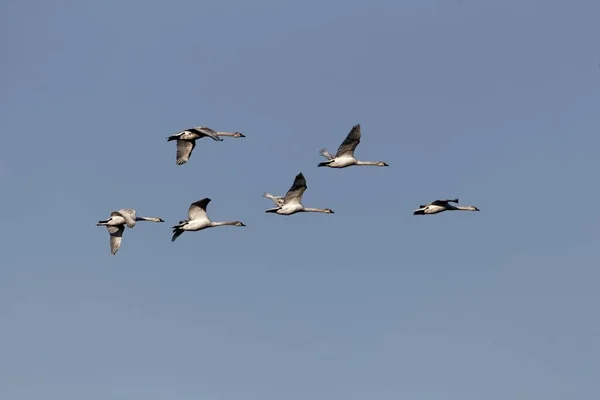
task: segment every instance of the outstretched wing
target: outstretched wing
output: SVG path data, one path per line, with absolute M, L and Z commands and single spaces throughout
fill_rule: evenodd
M 188 219 L 190 220 L 203 219 L 207 219 L 206 208 L 208 204 L 211 200 L 210 198 L 205 198 L 195 202 L 190 205 L 188 212 Z
M 263 194 L 263 198 L 264 197 L 271 200 L 278 206 L 279 206 L 283 205 L 284 201 L 284 198 L 280 196 L 276 196 L 266 192 Z
M 336 157 L 339 157 L 345 155 L 354 156 L 354 152 L 356 148 L 360 142 L 361 135 L 361 131 L 360 124 L 356 124 L 352 129 L 345 139 L 339 147 L 337 152 Z
M 307 188 L 306 181 L 302 173 L 300 173 L 296 176 L 293 184 L 286 194 L 284 198 L 284 204 L 299 204 L 305 191 Z
M 320 150 L 319 153 L 321 155 L 327 159 L 330 160 L 334 159 L 334 157 L 324 148 Z
M 122 237 L 124 230 L 124 225 L 112 226 L 106 226 L 110 236 L 110 247 L 112 255 L 115 255 L 119 249 L 121 245 Z
M 121 209 L 117 211 L 118 214 L 123 217 L 128 228 L 132 228 L 135 226 L 136 220 L 135 221 L 136 215 L 136 211 L 133 209 Z
M 191 156 L 192 152 L 196 145 L 195 141 L 181 140 L 177 140 L 177 144 L 176 163 L 177 165 L 181 165 L 187 162 Z
M 193 128 L 189 129 L 189 131 L 194 132 L 202 136 L 210 137 L 211 138 L 216 141 L 224 141 L 218 136 L 217 132 L 207 127 L 198 126 Z
M 429 204 L 432 204 L 430 205 L 443 206 L 448 206 L 448 203 L 452 202 L 458 204 L 458 198 L 456 199 L 450 199 L 436 200 Z

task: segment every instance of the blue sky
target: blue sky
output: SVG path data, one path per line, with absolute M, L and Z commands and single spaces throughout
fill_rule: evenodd
M 561 400 L 598 398 L 600 361 L 598 221 L 594 205 L 600 194 L 597 181 L 600 122 L 599 1 L 468 0 L 344 1 L 172 1 L 26 1 L 0 4 L 0 127 L 3 133 L 0 162 L 3 215 L 0 302 L 0 397 L 7 400 L 70 399 L 318 400 L 325 399 Z M 388 161 L 390 168 L 317 169 L 320 147 L 334 151 L 355 123 L 362 124 L 362 142 L 355 153 L 360 159 Z M 306 214 L 284 217 L 263 213 L 271 204 L 261 193 L 284 194 L 299 171 L 308 179 L 305 206 L 333 208 L 336 215 Z M 175 145 L 164 137 L 195 124 L 246 133 L 247 139 L 200 140 L 188 164 L 175 166 Z M 171 244 L 169 227 L 185 217 L 190 202 L 210 196 L 209 215 L 216 220 L 242 219 L 247 228 L 226 227 L 186 234 Z M 163 217 L 165 224 L 141 223 L 126 233 L 118 256 L 110 256 L 107 231 L 94 225 L 115 209 L 133 207 L 142 215 Z M 478 205 L 481 213 L 446 213 L 431 217 L 414 217 L 411 212 L 424 201 L 459 196 L 462 205 Z

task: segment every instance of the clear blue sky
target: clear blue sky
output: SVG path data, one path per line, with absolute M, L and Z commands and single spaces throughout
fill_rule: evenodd
M 284 400 L 522 400 L 596 399 L 600 397 L 599 220 L 597 213 L 600 130 L 600 1 L 469 0 L 341 1 L 36 1 L 3 1 L 0 7 L 0 129 L 0 169 L 2 213 L 0 287 L 0 397 L 4 400 Z M 385 160 L 390 168 L 317 169 L 321 147 L 335 151 L 353 124 L 361 123 L 363 138 L 356 155 L 365 160 Z M 261 193 L 284 194 L 299 171 L 309 182 L 303 201 L 308 206 L 333 208 L 335 215 L 309 214 L 282 217 L 263 213 L 271 204 Z M 247 139 L 201 140 L 188 165 L 175 166 L 175 145 L 164 137 L 194 124 L 246 133 Z M 210 196 L 209 214 L 214 220 L 242 219 L 247 228 L 226 227 L 186 234 L 171 244 L 169 227 L 185 217 L 190 202 Z M 165 224 L 141 223 L 126 233 L 118 256 L 110 256 L 107 230 L 94 225 L 115 209 L 133 207 L 142 215 L 164 217 Z M 431 217 L 414 217 L 411 212 L 422 202 L 457 196 L 463 205 L 478 205 L 480 213 L 446 213 Z

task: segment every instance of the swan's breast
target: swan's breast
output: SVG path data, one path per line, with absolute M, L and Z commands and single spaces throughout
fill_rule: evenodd
M 424 212 L 426 213 L 424 214 L 435 214 L 440 212 L 445 211 L 445 208 L 441 206 L 435 205 L 430 205 L 428 206 L 427 206 Z
M 185 230 L 195 231 L 207 228 L 210 224 L 210 221 L 207 219 L 200 219 L 196 220 L 193 220 L 188 222 L 183 228 Z
M 277 213 L 279 214 L 286 215 L 290 215 L 295 213 L 298 212 L 303 209 L 303 205 L 295 203 L 297 204 L 289 204 L 282 207 Z
M 348 156 L 342 156 L 344 157 L 335 158 L 333 162 L 329 164 L 330 167 L 337 168 L 342 168 L 356 164 L 356 162 L 355 158 Z

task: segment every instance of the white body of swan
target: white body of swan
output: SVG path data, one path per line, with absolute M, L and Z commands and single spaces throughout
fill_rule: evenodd
M 197 231 L 213 227 L 232 225 L 235 226 L 242 227 L 247 226 L 240 221 L 234 221 L 214 222 L 209 219 L 206 212 L 206 209 L 211 200 L 210 198 L 205 198 L 191 204 L 188 210 L 188 219 L 180 221 L 178 225 L 172 227 L 173 231 L 173 235 L 171 241 L 174 242 L 184 231 Z
M 223 141 L 222 137 L 230 137 L 241 138 L 246 136 L 239 132 L 219 132 L 207 127 L 198 126 L 193 128 L 186 129 L 168 137 L 167 138 L 167 142 L 176 140 L 177 142 L 176 165 L 182 165 L 188 161 L 196 145 L 196 140 L 201 138 L 208 137 L 216 141 Z
M 459 200 L 458 198 L 456 199 L 436 200 L 428 204 L 420 205 L 418 209 L 413 212 L 413 215 L 425 215 L 441 213 L 441 212 L 458 210 L 465 211 L 480 211 L 477 207 L 473 206 L 466 206 L 462 207 L 449 204 L 450 203 L 454 203 L 458 204 Z
M 110 246 L 111 252 L 114 256 L 121 246 L 122 236 L 126 225 L 130 229 L 134 227 L 137 221 L 164 222 L 161 218 L 155 217 L 140 217 L 136 216 L 136 210 L 132 209 L 119 209 L 121 210 L 111 212 L 110 218 L 106 220 L 98 221 L 97 226 L 106 226 L 110 236 Z
M 327 159 L 327 161 L 319 163 L 317 167 L 343 168 L 356 165 L 357 166 L 375 166 L 382 167 L 389 166 L 386 162 L 380 161 L 362 161 L 358 160 L 353 156 L 356 148 L 360 142 L 361 136 L 361 131 L 360 124 L 356 124 L 351 130 L 345 139 L 339 147 L 335 156 L 332 155 L 324 148 L 320 150 L 320 154 Z
M 302 173 L 300 173 L 296 176 L 293 184 L 286 194 L 280 206 L 279 202 L 272 199 L 274 201 L 278 204 L 278 207 L 266 210 L 267 213 L 275 213 L 281 215 L 291 215 L 300 212 L 317 212 L 333 214 L 335 212 L 330 209 L 324 209 L 304 207 L 301 203 L 303 194 L 307 188 L 306 181 Z M 268 198 L 267 196 L 263 196 Z

